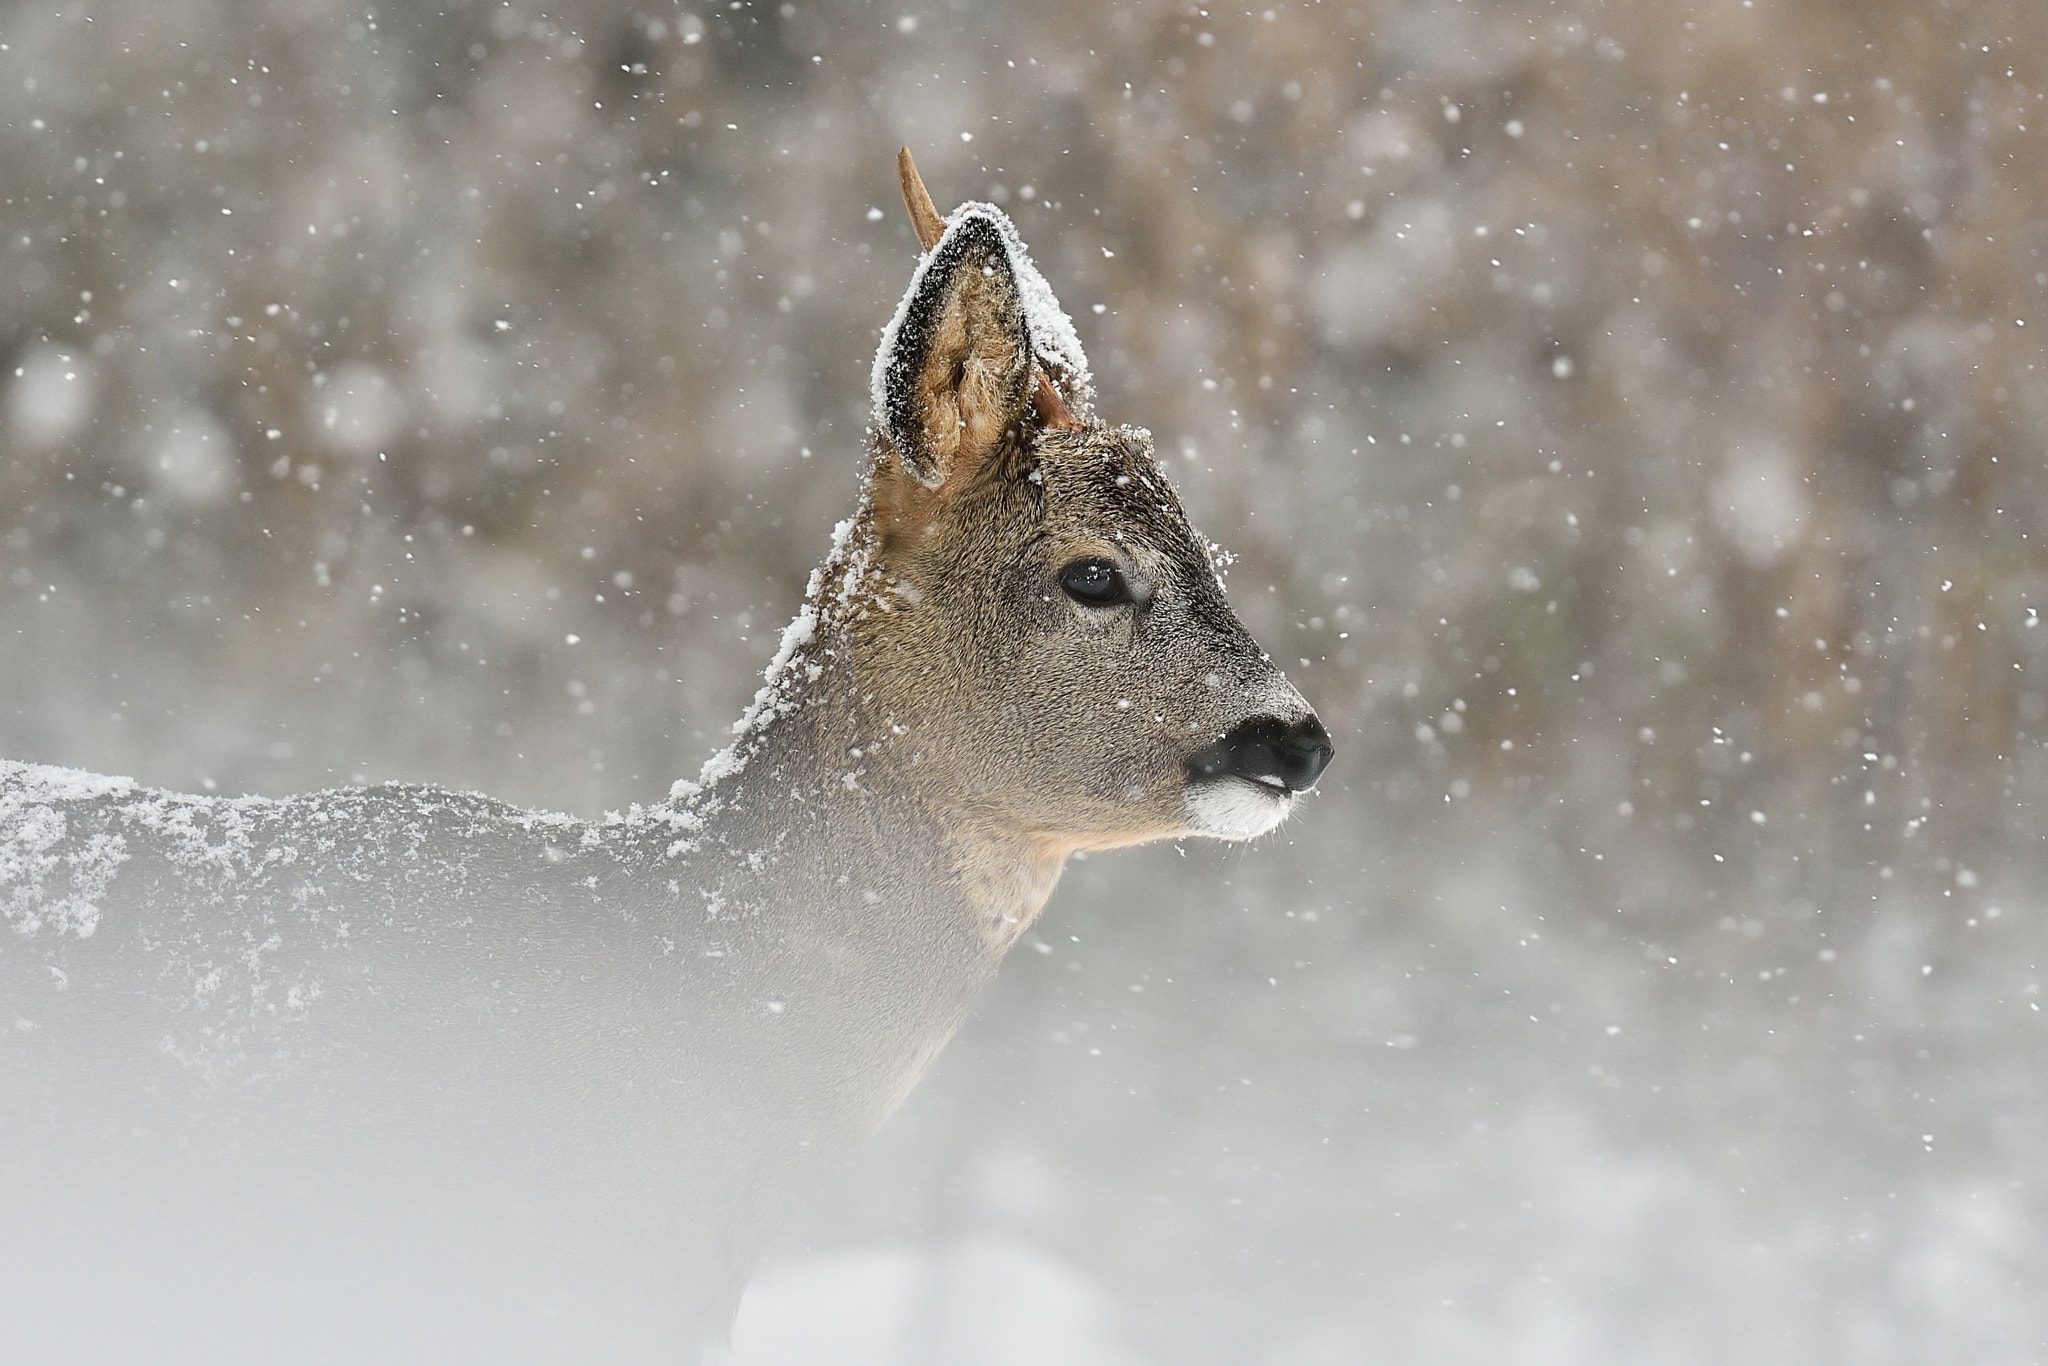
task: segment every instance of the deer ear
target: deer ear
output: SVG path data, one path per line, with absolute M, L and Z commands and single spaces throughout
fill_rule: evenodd
M 1032 374 L 1033 350 L 1018 281 L 1003 234 L 987 216 L 970 210 L 960 216 L 926 257 L 881 348 L 875 371 L 876 418 L 908 472 L 927 488 L 937 488 L 963 471 L 977 468 L 1023 420 Z

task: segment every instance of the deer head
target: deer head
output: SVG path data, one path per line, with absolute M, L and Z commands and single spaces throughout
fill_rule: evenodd
M 870 577 L 863 608 L 849 620 L 858 690 L 888 723 L 915 785 L 956 808 L 951 814 L 985 833 L 1029 841 L 1051 855 L 1192 835 L 1244 840 L 1273 830 L 1317 779 L 1333 753 L 1325 728 L 1232 613 L 1207 542 L 1194 531 L 1142 428 L 1108 425 L 1092 417 L 1087 367 L 1071 328 L 1001 210 L 969 202 L 941 221 L 904 151 L 899 158 L 907 204 L 926 252 L 878 354 L 873 380 L 878 442 L 869 473 Z

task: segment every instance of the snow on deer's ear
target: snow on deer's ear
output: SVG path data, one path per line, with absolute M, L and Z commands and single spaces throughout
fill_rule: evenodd
M 962 212 L 925 259 L 883 341 L 874 376 L 875 417 L 909 473 L 927 488 L 936 488 L 983 461 L 1023 419 L 1032 377 L 1033 349 L 1023 301 L 1004 235 L 988 215 L 970 208 Z

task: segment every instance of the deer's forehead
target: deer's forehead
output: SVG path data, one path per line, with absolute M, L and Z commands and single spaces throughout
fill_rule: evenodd
M 1096 430 L 1088 438 L 1042 454 L 1041 477 L 1044 488 L 1040 536 L 1062 550 L 1104 541 L 1126 550 L 1148 572 L 1157 573 L 1172 566 L 1208 577 L 1208 563 L 1201 539 L 1190 526 L 1179 499 L 1153 457 L 1149 434 L 1130 429 Z
M 1085 521 L 1109 522 L 1128 531 L 1187 532 L 1186 516 L 1175 493 L 1154 459 L 1148 433 L 1124 431 L 1097 434 L 1094 439 L 1041 453 L 1041 478 L 1046 490 L 1045 511 L 1048 523 Z

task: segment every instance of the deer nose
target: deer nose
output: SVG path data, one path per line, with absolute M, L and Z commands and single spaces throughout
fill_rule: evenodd
M 1254 717 L 1237 725 L 1219 740 L 1195 754 L 1189 761 L 1190 772 L 1199 777 L 1235 776 L 1259 782 L 1293 793 L 1312 789 L 1334 755 L 1334 747 L 1324 727 L 1314 715 L 1290 722 L 1271 716 Z

